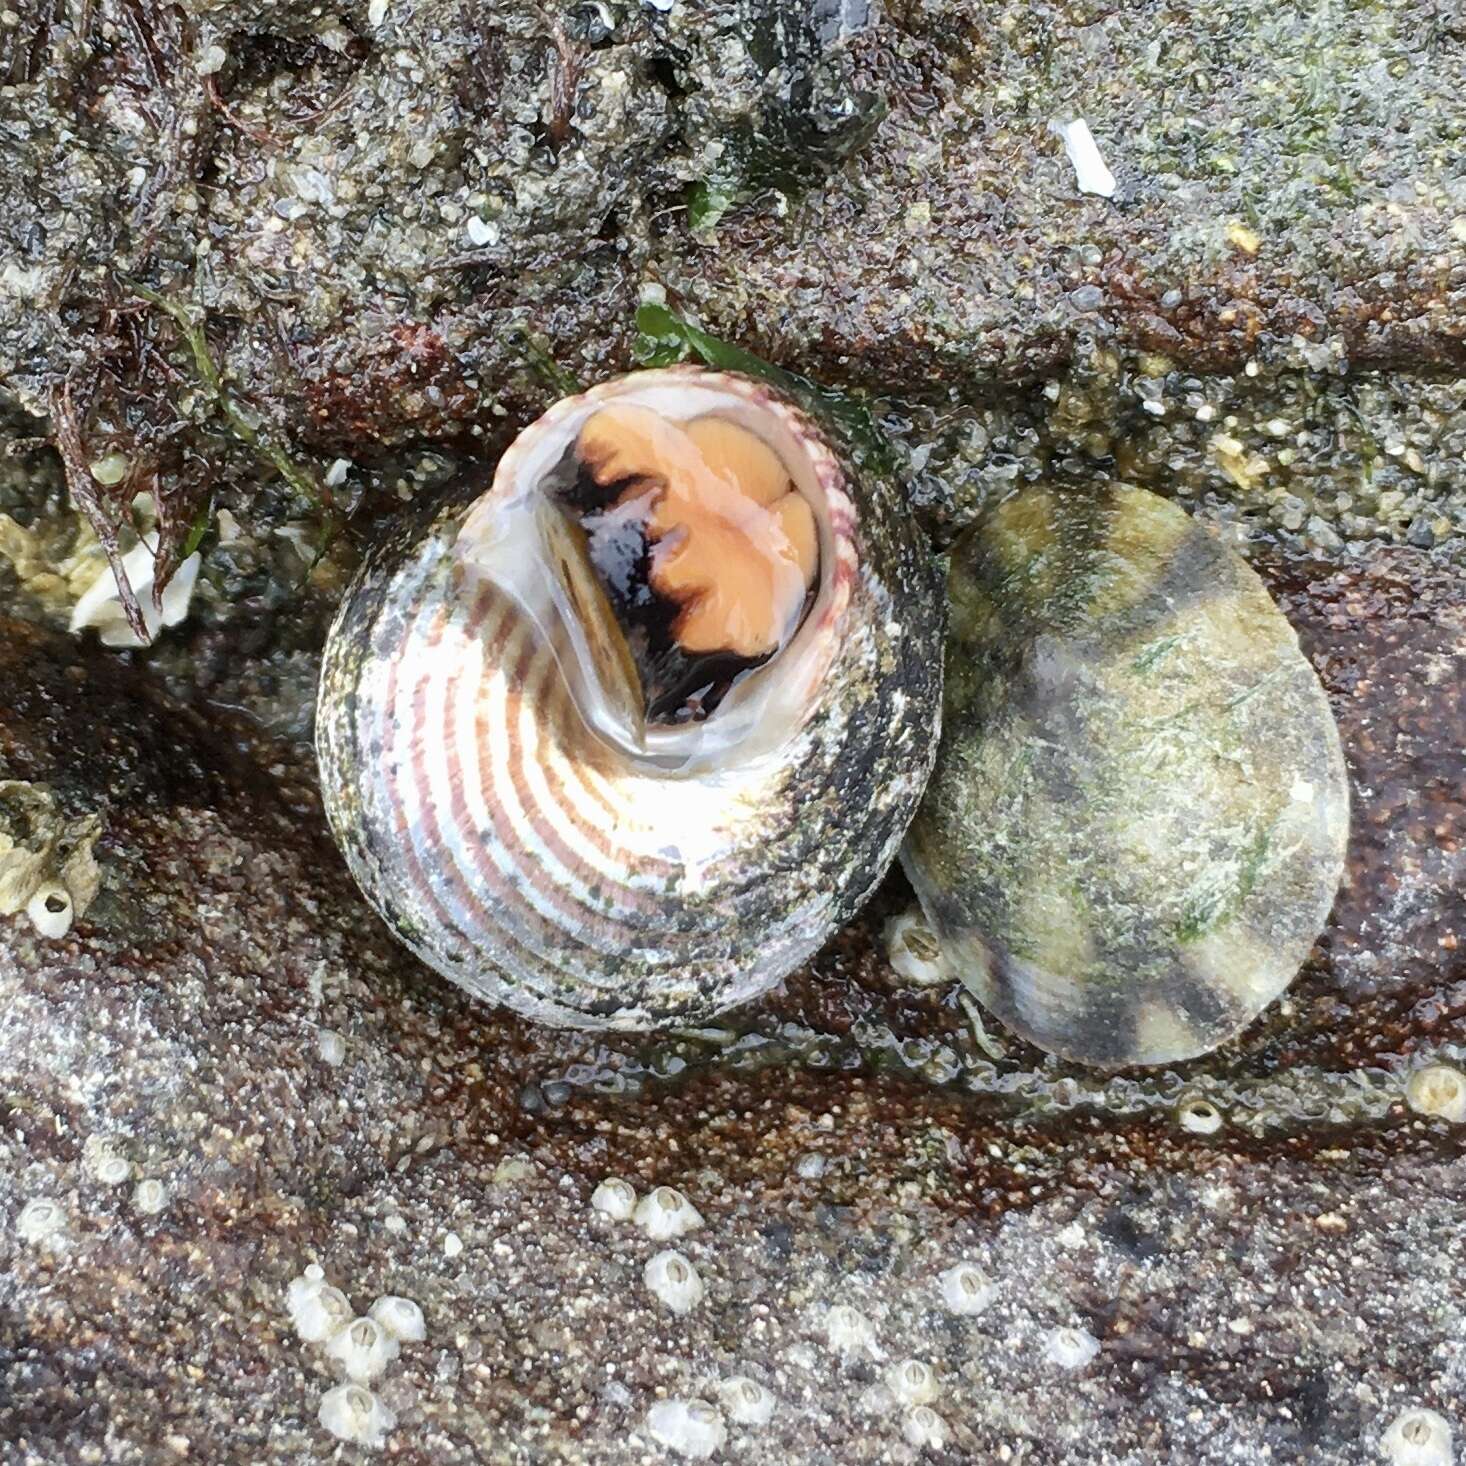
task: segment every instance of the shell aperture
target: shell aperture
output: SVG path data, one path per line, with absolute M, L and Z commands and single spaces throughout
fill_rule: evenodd
M 1338 734 L 1323 692 L 1290 627 L 1251 568 L 1182 510 L 1153 494 L 1120 484 L 1093 496 L 1029 490 L 994 507 L 954 548 L 949 577 L 951 617 L 942 750 L 903 859 L 949 964 L 985 1007 L 1026 1039 L 1063 1057 L 1104 1066 L 1169 1063 L 1211 1050 L 1246 1025 L 1289 985 L 1326 920 L 1342 874 L 1349 815 L 1348 785 Z
M 359 884 L 402 939 L 431 965 L 475 992 L 547 1022 L 636 1029 L 699 1020 L 758 993 L 801 962 L 860 905 L 893 858 L 931 766 L 940 699 L 941 600 L 927 547 L 888 486 L 854 482 L 814 426 L 764 385 L 726 374 L 676 368 L 632 374 L 555 405 L 505 451 L 488 485 L 471 473 L 461 498 L 376 549 L 347 595 L 328 643 L 316 734 L 329 819 Z M 630 595 L 592 543 L 596 518 L 627 507 L 635 584 Z M 699 537 L 708 548 L 687 578 L 657 585 L 655 551 Z M 675 633 L 689 607 L 699 607 L 722 643 L 710 650 Z M 618 431 L 608 455 L 585 441 L 596 421 Z M 650 458 L 644 436 L 650 427 L 665 441 Z

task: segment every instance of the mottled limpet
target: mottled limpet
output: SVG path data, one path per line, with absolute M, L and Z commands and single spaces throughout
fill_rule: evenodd
M 1324 924 L 1341 878 L 1349 820 L 1348 787 L 1338 734 L 1323 691 L 1292 630 L 1255 573 L 1198 521 L 1154 494 L 1123 485 L 1090 494 L 1031 489 L 996 505 L 952 551 L 944 729 L 938 763 L 905 850 L 904 862 L 953 973 L 1004 1023 L 1045 1050 L 1095 1065 L 1158 1064 L 1205 1053 L 1235 1034 L 1288 986 Z

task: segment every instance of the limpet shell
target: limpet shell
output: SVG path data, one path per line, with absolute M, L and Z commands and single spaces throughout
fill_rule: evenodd
M 1342 875 L 1349 820 L 1348 783 L 1337 730 L 1320 683 L 1287 622 L 1250 566 L 1177 506 L 1141 489 L 1120 485 L 1093 494 L 1030 489 L 993 507 L 952 550 L 944 732 L 936 768 L 904 851 L 904 863 L 953 972 L 1001 1022 L 1047 1051 L 1094 1065 L 1160 1064 L 1206 1053 L 1243 1028 L 1289 985 L 1325 923 Z

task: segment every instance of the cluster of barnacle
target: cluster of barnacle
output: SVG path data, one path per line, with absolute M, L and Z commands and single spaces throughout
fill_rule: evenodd
M 767 1387 L 744 1374 L 722 1379 L 717 1388 L 718 1403 L 702 1398 L 673 1397 L 654 1402 L 644 1420 L 649 1437 L 680 1455 L 696 1458 L 711 1456 L 727 1441 L 727 1419 L 744 1426 L 764 1426 L 772 1419 L 778 1402 Z M 936 1370 L 926 1361 L 910 1357 L 891 1364 L 864 1400 L 866 1408 L 899 1418 L 903 1437 L 915 1447 L 942 1448 L 950 1437 L 948 1424 L 933 1406 L 942 1398 L 942 1383 Z M 614 1222 L 634 1222 L 654 1241 L 670 1241 L 698 1229 L 704 1221 L 696 1206 L 678 1189 L 661 1185 L 642 1197 L 622 1178 L 608 1178 L 594 1188 L 591 1208 Z M 704 1300 L 706 1289 L 693 1263 L 680 1252 L 664 1249 L 646 1263 L 643 1276 L 648 1290 L 673 1314 L 687 1314 Z M 884 1359 L 871 1318 L 853 1305 L 837 1302 L 824 1311 L 819 1324 L 827 1348 L 842 1359 Z M 972 1263 L 960 1262 L 939 1273 L 934 1286 L 941 1308 L 955 1317 L 974 1317 L 989 1308 L 997 1291 L 988 1277 Z M 1046 1337 L 1046 1358 L 1063 1369 L 1078 1369 L 1089 1363 L 1099 1350 L 1099 1342 L 1081 1328 L 1057 1328 Z
M 397 1357 L 403 1344 L 423 1341 L 426 1336 L 424 1316 L 417 1302 L 397 1295 L 378 1296 L 366 1315 L 355 1316 L 347 1294 L 327 1282 L 322 1267 L 312 1263 L 287 1287 L 286 1306 L 292 1324 L 302 1341 L 320 1345 L 347 1378 L 322 1396 L 317 1414 L 321 1425 L 338 1439 L 372 1448 L 379 1447 L 397 1420 L 388 1406 L 370 1387 Z

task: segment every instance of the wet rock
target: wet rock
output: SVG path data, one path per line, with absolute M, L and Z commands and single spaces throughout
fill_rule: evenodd
M 938 1383 L 919 1425 L 930 1459 L 966 1461 L 1007 1451 L 1084 1463 L 1137 1455 L 1208 1462 L 1257 1455 L 1362 1463 L 1400 1412 L 1422 1406 L 1459 1421 L 1466 1401 L 1454 1348 L 1466 1321 L 1448 1290 L 1466 1162 L 1460 1125 L 1407 1107 L 1405 1081 L 1422 1063 L 1466 1063 L 1456 939 L 1465 924 L 1450 860 L 1462 830 L 1459 771 L 1459 680 L 1447 678 L 1462 606 L 1459 584 L 1404 553 L 1382 574 L 1278 565 L 1269 574 L 1331 690 L 1358 785 L 1356 865 L 1330 932 L 1292 1000 L 1210 1061 L 1099 1080 L 1017 1047 L 995 1062 L 974 1045 L 946 991 L 906 988 L 883 969 L 882 920 L 911 899 L 899 888 L 772 1000 L 731 1026 L 657 1044 L 538 1031 L 476 1004 L 411 961 L 367 914 L 326 835 L 306 765 L 241 725 L 178 707 L 130 668 L 9 621 L 0 640 L 0 774 L 40 782 L 101 819 L 98 898 L 62 940 L 43 941 L 19 918 L 0 919 L 0 1437 L 21 1462 L 155 1460 L 157 1448 L 212 1463 L 329 1460 L 342 1430 L 376 1438 L 405 1461 L 636 1462 L 659 1450 L 645 1423 L 658 1400 L 719 1400 L 722 1380 L 749 1375 L 777 1401 L 767 1425 L 729 1423 L 729 1452 L 799 1461 L 919 1458 L 907 1413 L 880 1381 L 892 1362 L 918 1360 Z M 426 1330 L 356 1396 L 338 1392 L 340 1356 L 296 1333 L 285 1295 L 312 1262 L 342 1295 L 343 1323 L 384 1294 L 420 1305 Z M 706 1287 L 700 1307 L 672 1320 L 641 1282 L 658 1242 L 590 1204 L 608 1176 L 683 1191 L 705 1220 L 677 1243 Z M 952 1314 L 942 1280 L 967 1262 L 994 1286 L 986 1309 Z M 828 1314 L 847 1306 L 870 1322 L 865 1354 L 830 1354 Z M 1056 1330 L 1097 1341 L 1096 1355 L 1069 1373 L 1052 1357 Z M 1198 1131 L 1180 1111 L 1200 1095 L 1223 1119 Z M 1416 871 L 1408 898 L 1390 903 L 1390 871 Z

